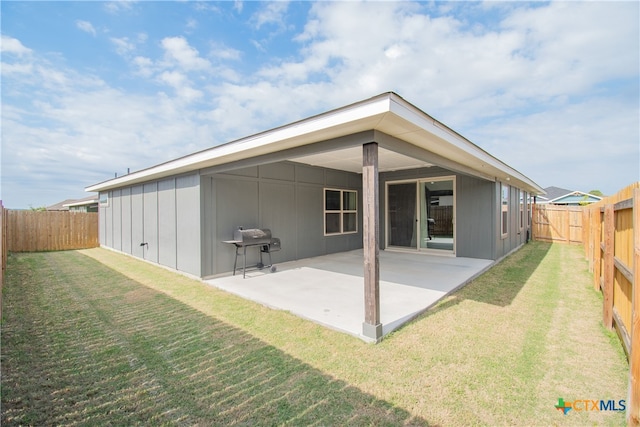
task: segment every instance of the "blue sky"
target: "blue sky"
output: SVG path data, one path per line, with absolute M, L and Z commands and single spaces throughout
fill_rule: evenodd
M 589 191 L 597 188 L 608 195 L 640 179 L 640 29 L 639 2 L 237 2 L 24 2 L 2 1 L 1 8 L 2 181 L 0 197 L 8 208 L 42 207 L 69 198 L 85 197 L 85 186 L 152 165 L 390 91 L 395 92 L 541 185 Z

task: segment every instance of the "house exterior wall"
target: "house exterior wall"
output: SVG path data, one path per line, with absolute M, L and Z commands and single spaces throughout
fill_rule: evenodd
M 497 205 L 492 203 L 495 189 L 495 183 L 463 175 L 458 175 L 456 180 L 457 188 L 459 195 L 456 199 L 457 216 L 456 225 L 457 240 L 456 255 L 462 257 L 489 259 L 495 259 L 495 248 L 496 244 L 494 239 L 495 231 L 493 219 L 497 214 Z
M 501 202 L 501 184 L 509 187 L 509 196 L 508 207 L 509 211 L 508 218 L 508 228 L 507 235 L 503 236 L 501 230 L 501 222 L 499 210 L 495 216 L 495 227 L 496 231 L 495 236 L 496 240 L 495 253 L 494 259 L 500 259 L 527 242 L 527 230 L 530 236 L 530 225 L 527 220 L 528 212 L 526 202 L 523 206 L 523 212 L 524 216 L 523 220 L 522 229 L 520 226 L 520 204 L 521 200 L 526 201 L 527 193 L 505 182 L 495 182 L 495 190 L 496 208 L 500 210 Z
M 198 173 L 192 173 L 114 190 L 108 192 L 108 204 L 100 206 L 99 224 L 101 245 L 181 271 L 201 277 L 200 211 L 200 178 Z
M 510 186 L 509 195 L 509 230 L 506 236 L 502 237 L 500 220 L 501 192 L 500 182 L 489 181 L 454 172 L 440 167 L 432 167 L 418 169 L 381 173 L 380 178 L 380 187 L 381 249 L 385 246 L 386 220 L 385 192 L 387 182 L 393 181 L 426 179 L 447 176 L 455 176 L 456 224 L 456 256 L 497 260 L 526 242 L 526 233 L 528 229 L 525 210 L 524 214 L 523 229 L 519 228 L 520 204 L 520 193 L 526 199 L 526 192 L 519 193 L 517 188 Z
M 281 239 L 282 249 L 271 254 L 274 263 L 362 248 L 362 212 L 361 175 L 342 171 L 314 167 L 288 162 L 278 162 L 270 164 L 205 175 L 201 176 L 201 189 L 203 200 L 203 248 L 202 272 L 204 276 L 213 275 L 231 271 L 233 267 L 235 252 L 234 246 L 222 242 L 232 239 L 234 230 L 241 226 L 245 228 L 270 228 L 273 236 Z M 358 194 L 358 232 L 353 234 L 324 236 L 324 188 L 356 190 Z M 247 253 L 247 265 L 254 265 L 258 260 L 258 250 L 250 247 Z
M 232 271 L 235 247 L 222 241 L 232 239 L 234 230 L 240 226 L 247 228 L 271 228 L 274 237 L 282 239 L 282 249 L 271 254 L 275 263 L 362 248 L 362 178 L 359 174 L 311 166 L 285 161 L 218 172 L 206 171 L 177 176 L 109 191 L 107 204 L 99 207 L 100 244 L 181 271 L 203 277 Z M 526 210 L 522 230 L 519 223 L 521 198 L 525 201 L 527 195 L 511 186 L 509 192 L 509 229 L 506 236 L 501 235 L 501 183 L 481 179 L 437 167 L 380 173 L 380 245 L 384 250 L 386 217 L 385 194 L 387 182 L 393 181 L 455 176 L 456 224 L 456 256 L 487 259 L 499 259 L 526 242 L 528 223 Z M 324 236 L 324 188 L 354 190 L 358 193 L 358 233 Z M 254 247 L 248 250 L 247 265 L 255 265 L 260 254 Z
M 495 183 L 461 174 L 439 167 L 430 167 L 418 169 L 381 173 L 380 178 L 380 184 L 381 204 L 380 208 L 381 228 L 381 247 L 384 248 L 386 231 L 386 206 L 384 202 L 387 183 L 393 181 L 434 178 L 448 176 L 455 176 L 456 187 L 454 192 L 456 203 L 456 256 L 487 259 L 495 259 L 494 223 L 493 219 L 496 214 L 497 207 L 494 200 Z
M 98 208 L 97 204 L 93 204 L 89 205 L 71 206 L 69 206 L 69 211 L 76 212 L 98 212 Z

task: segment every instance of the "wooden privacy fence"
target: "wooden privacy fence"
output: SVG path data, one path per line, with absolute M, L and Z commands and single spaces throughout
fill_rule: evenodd
M 585 207 L 579 206 L 570 206 L 539 204 L 534 204 L 532 212 L 532 237 L 534 240 L 575 244 L 581 244 L 584 240 L 584 235 L 583 219 L 585 211 Z
M 0 199 L 0 319 L 2 316 L 2 293 L 4 281 L 5 272 L 7 263 L 7 222 L 6 224 L 7 211 L 4 207 Z
M 610 329 L 615 329 L 620 338 L 629 360 L 630 367 L 629 382 L 629 394 L 627 404 L 627 420 L 629 425 L 640 426 L 640 182 L 627 187 L 617 194 L 585 208 L 584 222 L 586 230 L 584 244 L 590 270 L 594 272 L 594 287 L 603 293 L 603 324 Z
M 90 248 L 99 246 L 98 233 L 98 213 L 92 213 L 61 211 L 39 211 L 5 210 L 4 218 L 7 223 L 7 250 L 13 252 L 24 252 L 47 251 L 68 250 Z

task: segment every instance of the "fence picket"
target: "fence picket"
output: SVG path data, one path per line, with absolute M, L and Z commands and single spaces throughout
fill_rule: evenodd
M 98 213 L 43 211 L 4 210 L 8 221 L 6 232 L 7 245 L 6 250 L 14 252 L 24 252 L 65 250 L 90 248 L 99 246 L 98 233 Z
M 623 189 L 615 195 L 585 207 L 575 207 L 544 205 L 534 205 L 532 233 L 535 240 L 563 243 L 582 243 L 589 263 L 589 270 L 593 272 L 594 288 L 603 293 L 603 323 L 605 327 L 616 330 L 629 361 L 629 394 L 627 402 L 627 421 L 629 425 L 640 426 L 640 181 Z

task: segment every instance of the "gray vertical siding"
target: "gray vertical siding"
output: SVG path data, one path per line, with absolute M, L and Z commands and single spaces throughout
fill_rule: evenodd
M 176 269 L 176 207 L 175 184 L 175 178 L 163 180 L 158 182 L 158 207 L 157 211 L 158 219 L 158 263 Z
M 143 189 L 143 231 L 144 241 L 147 245 L 144 249 L 144 258 L 153 262 L 158 262 L 158 187 L 156 182 L 144 184 Z
M 184 271 L 199 276 L 201 275 L 201 242 L 200 215 L 200 179 L 198 175 L 189 175 L 176 178 L 176 234 L 175 241 L 177 270 Z
M 108 215 L 107 207 L 99 203 L 98 209 L 99 215 L 99 220 L 98 218 L 99 225 L 98 229 L 99 237 L 99 241 L 100 245 L 107 246 L 107 242 L 106 238 L 107 234 L 106 227 L 106 222 Z M 99 199 L 101 201 L 105 194 L 108 195 L 111 193 L 107 191 L 108 192 L 103 192 L 99 193 Z
M 172 268 L 199 276 L 201 275 L 200 232 L 200 179 L 198 173 L 189 175 L 179 176 L 111 191 L 108 206 L 100 208 L 100 239 L 102 245 Z M 142 242 L 148 245 L 141 246 Z
M 286 259 L 296 259 L 298 242 L 296 237 L 298 232 L 296 221 L 295 186 L 290 183 L 278 183 L 266 182 L 260 184 L 260 194 L 259 198 L 260 204 L 259 210 L 260 214 L 259 224 L 268 224 L 272 229 L 277 231 L 277 237 L 281 239 L 282 245 L 281 252 L 276 255 L 279 260 Z
M 323 215 L 323 200 L 322 187 L 303 184 L 299 184 L 296 189 L 296 210 L 304 214 L 296 217 L 295 225 L 297 230 L 296 243 L 298 251 L 298 256 L 300 259 L 315 256 L 319 253 L 328 253 L 326 244 L 328 240 L 323 236 L 322 225 L 324 220 Z M 316 227 L 319 223 L 320 231 Z
M 234 259 L 234 247 L 221 241 L 232 239 L 235 228 L 240 226 L 247 228 L 270 228 L 274 237 L 281 238 L 282 250 L 272 254 L 274 263 L 360 248 L 362 244 L 361 225 L 361 175 L 340 171 L 313 167 L 287 162 L 277 163 L 245 168 L 202 176 L 203 202 L 203 224 L 212 223 L 214 227 L 206 225 L 203 235 L 203 276 L 232 271 Z M 326 187 L 358 190 L 359 199 L 359 233 L 337 236 L 324 236 L 323 192 Z M 258 251 L 251 247 L 248 252 L 247 264 L 254 264 L 258 259 Z
M 522 229 L 519 227 L 520 209 L 520 194 L 517 188 L 506 183 L 503 184 L 509 185 L 509 198 L 508 233 L 504 238 L 501 234 L 500 209 L 501 198 L 500 181 L 495 184 L 495 192 L 496 206 L 498 210 L 495 218 L 496 234 L 496 247 L 494 259 L 502 258 L 526 242 L 527 228 L 526 219 Z M 527 195 L 523 191 L 522 195 Z
M 495 232 L 493 219 L 497 208 L 493 202 L 493 193 L 495 186 L 493 182 L 478 179 L 463 175 L 458 175 L 456 179 L 456 228 L 457 238 L 456 255 L 462 257 L 494 259 L 495 243 L 494 238 Z
M 386 189 L 386 183 L 390 181 L 421 179 L 446 176 L 456 176 L 455 198 L 456 202 L 456 256 L 487 259 L 499 259 L 526 242 L 526 229 L 519 230 L 519 200 L 517 188 L 511 186 L 509 194 L 509 234 L 503 239 L 501 235 L 500 212 L 501 200 L 500 183 L 481 179 L 457 173 L 437 167 L 382 173 L 380 183 L 381 205 L 380 209 L 381 227 L 381 235 L 385 237 L 386 217 L 386 207 L 384 203 L 384 196 Z M 384 237 L 381 240 L 381 246 L 384 247 Z
M 131 209 L 131 188 L 125 188 L 121 190 L 121 233 L 122 245 L 121 250 L 126 253 L 131 254 L 132 252 L 132 225 L 131 218 L 132 220 Z
M 144 225 L 143 202 L 143 185 L 139 185 L 131 188 L 131 233 L 132 249 L 131 254 L 137 257 L 142 258 L 144 255 L 145 247 L 140 246 L 144 241 Z
M 112 199 L 111 203 L 112 207 L 112 247 L 117 250 L 122 250 L 121 238 L 122 236 L 121 195 L 121 190 L 112 190 Z
M 360 174 L 309 166 L 288 161 L 219 172 L 194 173 L 109 191 L 109 205 L 100 207 L 99 227 L 101 244 L 175 269 L 199 276 L 207 276 L 231 271 L 234 258 L 234 247 L 221 241 L 232 239 L 235 228 L 269 228 L 282 242 L 282 251 L 272 253 L 274 263 L 362 248 L 362 183 Z M 519 194 L 516 188 L 510 187 L 509 210 L 509 234 L 503 239 L 500 232 L 500 183 L 480 179 L 436 167 L 382 173 L 380 177 L 381 248 L 385 243 L 386 206 L 385 201 L 386 182 L 456 175 L 456 256 L 498 259 L 525 243 L 527 227 L 519 228 Z M 358 190 L 358 233 L 338 236 L 324 236 L 323 192 L 325 188 Z M 254 264 L 258 259 L 258 252 L 252 247 L 247 263 Z
M 232 270 L 233 264 L 233 251 L 231 246 L 221 241 L 233 239 L 233 231 L 239 227 L 250 228 L 271 226 L 259 224 L 258 199 L 258 183 L 254 180 L 250 180 L 234 177 L 230 179 L 215 179 L 215 187 L 214 202 L 216 214 L 215 231 L 212 237 L 214 266 L 206 265 L 205 274 L 213 274 Z M 279 231 L 272 227 L 273 231 L 276 235 Z M 255 263 L 256 259 L 252 258 L 249 263 Z M 252 256 L 255 251 L 251 250 Z

